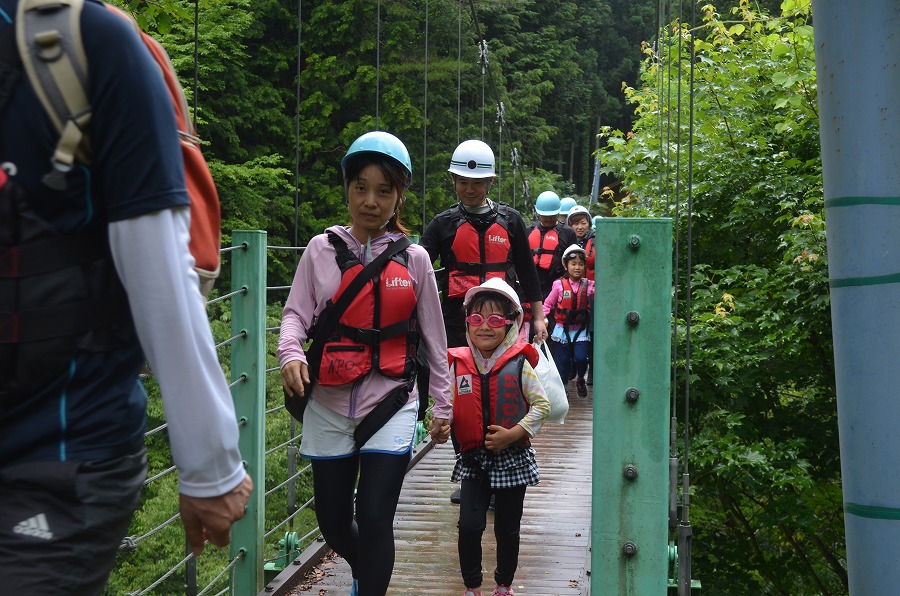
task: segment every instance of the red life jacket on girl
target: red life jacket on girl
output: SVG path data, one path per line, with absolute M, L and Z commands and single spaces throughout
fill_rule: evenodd
M 453 424 L 455 436 L 460 445 L 461 453 L 483 446 L 488 425 L 496 424 L 510 429 L 525 416 L 530 406 L 525 398 L 522 388 L 522 368 L 526 358 L 533 367 L 537 365 L 539 355 L 533 345 L 519 342 L 510 347 L 498 360 L 487 374 L 481 375 L 478 371 L 471 349 L 467 347 L 451 348 L 448 352 L 449 365 L 455 368 L 455 382 L 453 386 Z M 530 440 L 526 438 L 516 445 L 522 447 L 530 446 Z
M 563 291 L 561 297 L 554 310 L 556 322 L 568 331 L 570 326 L 580 325 L 583 330 L 589 321 L 589 301 L 587 293 L 589 282 L 582 278 L 577 292 L 573 291 L 571 280 L 566 277 L 560 279 Z
M 549 270 L 554 255 L 559 244 L 558 230 L 554 227 L 544 231 L 540 226 L 536 226 L 530 233 L 528 238 L 535 265 L 538 269 Z
M 463 298 L 468 290 L 492 278 L 502 278 L 509 283 L 513 283 L 510 273 L 511 268 L 510 259 L 511 242 L 508 221 L 505 215 L 505 206 L 501 205 L 494 220 L 484 232 L 480 233 L 465 217 L 458 206 L 457 232 L 450 249 L 454 261 L 448 264 L 448 298 Z
M 348 384 L 356 381 L 375 370 L 386 376 L 394 378 L 410 378 L 414 370 L 419 335 L 417 330 L 416 307 L 417 300 L 409 273 L 405 250 L 389 260 L 380 274 L 369 280 L 341 316 L 333 334 L 325 343 L 317 380 L 319 384 L 329 386 Z M 329 240 L 336 250 L 336 261 L 342 272 L 342 278 L 337 290 L 326 309 L 339 299 L 343 291 L 364 268 L 358 259 L 335 233 L 328 232 Z

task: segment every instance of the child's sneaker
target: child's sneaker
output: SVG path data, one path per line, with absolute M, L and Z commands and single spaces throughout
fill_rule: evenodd
M 463 596 L 482 596 L 482 592 L 480 590 L 476 590 L 466 589 Z
M 576 381 L 577 395 L 582 398 L 587 396 L 587 390 L 585 380 L 583 377 L 578 377 Z
M 514 593 L 511 587 L 500 585 L 498 585 L 493 592 L 493 596 L 514 596 Z

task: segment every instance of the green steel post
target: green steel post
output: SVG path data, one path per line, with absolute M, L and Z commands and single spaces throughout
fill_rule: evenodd
M 244 336 L 232 344 L 231 369 L 232 394 L 240 430 L 239 446 L 247 469 L 254 483 L 254 488 L 244 518 L 233 525 L 230 557 L 239 558 L 234 569 L 233 595 L 257 594 L 263 587 L 264 488 L 265 484 L 264 448 L 265 410 L 265 327 L 267 234 L 263 231 L 234 231 L 232 246 L 239 247 L 231 252 L 232 272 L 232 292 L 239 292 L 232 297 L 232 336 Z
M 595 218 L 597 248 L 594 340 L 593 493 L 592 516 L 591 590 L 592 594 L 649 596 L 666 594 L 668 563 L 668 506 L 672 288 L 672 219 Z

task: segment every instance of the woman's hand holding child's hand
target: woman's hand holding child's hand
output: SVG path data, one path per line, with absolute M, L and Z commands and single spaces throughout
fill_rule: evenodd
M 450 436 L 450 425 L 448 419 L 444 418 L 432 418 L 431 422 L 430 433 L 431 439 L 435 444 L 440 444 L 446 443 Z

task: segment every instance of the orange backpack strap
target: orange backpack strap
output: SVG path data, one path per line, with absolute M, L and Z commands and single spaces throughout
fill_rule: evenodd
M 207 295 L 220 272 L 220 238 L 221 216 L 220 203 L 216 187 L 203 154 L 190 117 L 186 97 L 166 51 L 159 42 L 142 30 L 132 16 L 113 5 L 105 4 L 106 8 L 130 22 L 159 66 L 171 98 L 176 118 L 185 171 L 185 179 L 191 207 L 190 250 L 195 259 L 195 269 L 200 277 L 201 293 Z

